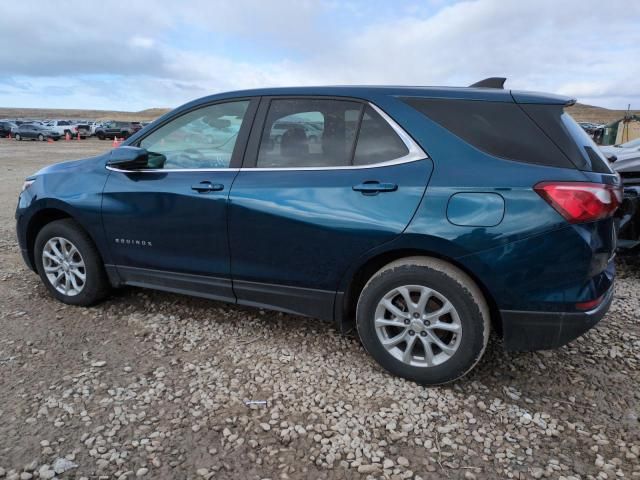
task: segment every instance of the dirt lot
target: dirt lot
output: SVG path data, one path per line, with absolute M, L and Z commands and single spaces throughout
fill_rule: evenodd
M 311 320 L 164 293 L 129 288 L 118 291 L 105 303 L 90 309 L 65 306 L 50 299 L 36 276 L 23 265 L 15 239 L 13 213 L 22 179 L 48 163 L 90 155 L 110 147 L 110 142 L 89 141 L 48 143 L 0 141 L 0 303 L 0 477 L 15 478 L 213 478 L 424 478 L 451 479 L 542 478 L 587 479 L 640 478 L 640 264 L 620 257 L 617 297 L 609 314 L 597 328 L 565 348 L 550 352 L 506 354 L 494 338 L 481 364 L 472 374 L 450 387 L 427 389 L 383 373 L 368 356 L 355 338 L 342 337 L 329 325 Z M 266 400 L 266 404 L 245 405 L 247 400 Z

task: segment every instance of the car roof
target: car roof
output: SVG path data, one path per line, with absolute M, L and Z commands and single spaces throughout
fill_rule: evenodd
M 497 88 L 414 86 L 355 86 L 312 86 L 290 87 L 278 87 L 232 91 L 204 97 L 202 100 L 223 96 L 228 97 L 277 96 L 306 95 L 339 96 L 366 98 L 383 95 L 391 96 L 463 99 L 514 102 L 514 96 L 519 103 L 543 103 L 564 104 L 572 101 L 571 97 L 535 92 L 506 90 Z
M 277 87 L 231 91 L 211 95 L 196 99 L 164 114 L 155 121 L 159 122 L 205 104 L 229 99 L 268 96 L 320 96 L 357 98 L 374 102 L 381 96 L 408 97 L 417 97 L 439 99 L 473 100 L 488 101 L 562 105 L 572 105 L 576 101 L 569 97 L 551 94 L 534 92 L 506 90 L 499 88 L 474 87 L 396 86 L 317 86 Z

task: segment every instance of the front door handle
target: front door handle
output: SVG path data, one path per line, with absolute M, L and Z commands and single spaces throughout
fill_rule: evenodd
M 358 191 L 366 195 L 374 195 L 381 192 L 388 192 L 395 191 L 399 188 L 396 184 L 390 183 L 382 183 L 378 181 L 366 181 L 358 185 L 352 187 L 354 191 Z
M 206 193 L 216 191 L 220 191 L 224 189 L 224 184 L 214 184 L 208 181 L 204 181 L 192 186 L 191 189 L 196 191 L 200 193 Z

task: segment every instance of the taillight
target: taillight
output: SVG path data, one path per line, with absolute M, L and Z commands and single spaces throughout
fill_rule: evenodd
M 550 181 L 536 184 L 533 189 L 568 221 L 572 223 L 583 223 L 597 220 L 611 216 L 622 202 L 622 192 L 620 187 L 606 184 L 582 182 L 556 182 Z
M 598 306 L 602 301 L 604 297 L 604 295 L 592 300 L 584 302 L 576 303 L 575 306 L 578 310 L 585 311 L 591 310 Z

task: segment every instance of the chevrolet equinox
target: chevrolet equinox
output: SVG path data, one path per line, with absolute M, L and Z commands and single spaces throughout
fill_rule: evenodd
M 587 135 L 563 109 L 575 101 L 561 96 L 502 89 L 503 79 L 488 79 L 466 88 L 406 87 L 325 87 L 273 88 L 219 94 L 196 100 L 169 112 L 130 137 L 123 145 L 97 157 L 51 165 L 25 180 L 16 213 L 18 238 L 25 263 L 38 274 L 51 295 L 64 303 L 86 306 L 104 299 L 111 287 L 134 285 L 335 321 L 341 332 L 355 327 L 366 350 L 389 372 L 429 386 L 452 381 L 468 373 L 482 357 L 492 329 L 501 336 L 508 351 L 558 348 L 587 331 L 604 316 L 612 300 L 616 238 L 613 214 L 621 200 L 620 180 Z

